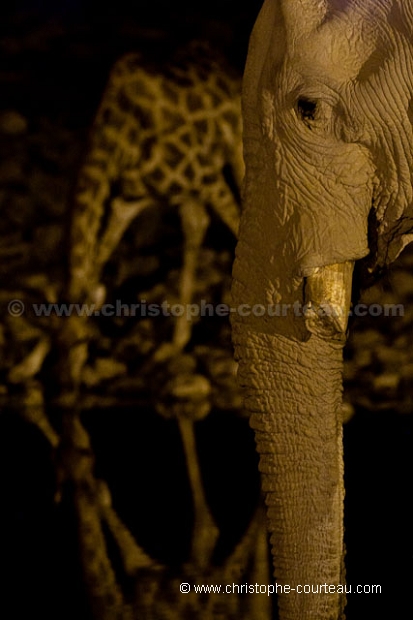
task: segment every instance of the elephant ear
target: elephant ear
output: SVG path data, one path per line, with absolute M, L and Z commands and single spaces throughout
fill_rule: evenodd
M 371 148 L 378 175 L 378 183 L 374 203 L 376 219 L 376 242 L 373 270 L 376 265 L 380 268 L 393 262 L 406 246 L 413 241 L 413 80 L 411 67 L 413 62 L 413 0 L 392 3 L 377 48 L 376 57 L 382 56 L 379 63 L 366 62 L 367 71 L 361 70 L 357 80 L 357 89 L 362 101 L 371 101 L 370 113 L 374 119 L 374 135 Z
M 285 37 L 282 18 L 278 0 L 265 0 L 254 26 L 249 42 L 248 54 L 244 72 L 243 83 L 243 113 L 247 115 L 250 111 L 254 112 L 259 104 L 259 84 L 261 80 L 264 68 L 268 63 L 272 66 L 276 66 L 282 61 L 285 45 L 284 41 Z

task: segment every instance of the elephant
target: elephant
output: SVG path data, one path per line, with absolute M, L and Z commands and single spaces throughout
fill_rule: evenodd
M 265 0 L 251 34 L 243 81 L 242 106 L 246 172 L 242 192 L 243 206 L 233 271 L 232 333 L 240 386 L 255 436 L 266 503 L 280 619 L 285 620 L 334 620 L 345 617 L 344 500 L 342 430 L 342 371 L 349 312 L 360 288 L 370 285 L 413 239 L 413 0 Z

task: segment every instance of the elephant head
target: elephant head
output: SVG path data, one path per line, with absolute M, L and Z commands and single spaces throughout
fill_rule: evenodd
M 246 167 L 240 232 L 233 272 L 233 340 L 239 364 L 239 379 L 255 433 L 265 494 L 281 620 L 330 619 L 342 617 L 345 600 L 340 584 L 344 584 L 343 535 L 343 467 L 341 406 L 342 386 L 342 349 L 345 341 L 354 263 L 362 264 L 370 275 L 395 259 L 413 235 L 412 175 L 413 171 L 413 0 L 265 0 L 251 36 L 243 84 L 244 152 Z

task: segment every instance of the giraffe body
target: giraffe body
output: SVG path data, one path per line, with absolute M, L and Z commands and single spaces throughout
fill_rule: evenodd
M 208 210 L 213 210 L 236 236 L 238 227 L 239 215 L 238 193 L 243 174 L 240 96 L 240 79 L 232 74 L 207 48 L 193 44 L 164 67 L 144 63 L 140 54 L 127 54 L 116 63 L 111 73 L 91 131 L 89 145 L 79 175 L 73 204 L 70 241 L 68 290 L 71 302 L 102 304 L 102 271 L 131 221 L 148 208 L 174 207 L 179 212 L 183 233 L 183 257 L 179 289 L 181 304 L 190 304 L 199 251 L 209 224 Z M 159 568 L 138 545 L 101 493 L 102 483 L 98 484 L 94 476 L 92 459 L 87 459 L 84 472 L 76 476 L 71 465 L 79 459 L 69 455 L 65 470 L 74 481 L 74 500 L 79 523 L 80 553 L 95 615 L 110 620 L 130 620 L 130 607 L 125 601 L 111 565 L 102 526 L 102 522 L 120 550 L 125 571 L 129 578 L 135 578 L 135 573 L 146 570 L 154 580 Z M 89 320 L 86 316 L 71 315 L 62 328 L 64 371 L 68 387 L 62 403 L 68 411 L 68 440 L 75 450 L 82 450 L 77 430 L 82 428 L 76 405 L 83 367 L 87 358 Z M 213 546 L 217 532 L 202 490 L 197 488 L 194 511 L 196 535 L 203 543 L 194 542 L 191 569 L 199 570 Z M 191 326 L 183 315 L 176 319 L 173 341 L 158 349 L 155 361 L 160 361 L 182 349 L 190 338 Z M 191 447 L 192 430 L 185 427 L 183 433 Z M 214 541 L 207 540 L 206 530 L 214 533 Z M 197 466 L 191 469 L 193 477 L 199 479 Z M 169 617 L 182 617 L 178 610 Z
M 72 301 L 94 301 L 98 291 L 102 270 L 130 222 L 147 207 L 174 206 L 180 211 L 184 236 L 184 256 L 181 283 L 181 302 L 189 304 L 197 252 L 202 243 L 209 221 L 207 215 L 208 208 L 214 210 L 236 235 L 238 226 L 239 206 L 236 195 L 228 182 L 228 171 L 238 189 L 243 175 L 241 136 L 240 81 L 211 52 L 198 44 L 191 46 L 173 62 L 161 68 L 143 64 L 140 54 L 131 53 L 122 57 L 114 66 L 91 132 L 90 143 L 77 185 L 71 226 L 69 292 Z M 187 333 L 178 336 L 181 344 L 189 338 Z

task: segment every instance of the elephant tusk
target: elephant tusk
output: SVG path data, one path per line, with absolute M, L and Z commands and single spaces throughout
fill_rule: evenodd
M 343 339 L 346 333 L 351 300 L 352 286 L 352 277 L 354 261 L 347 261 L 342 263 L 333 264 L 318 268 L 310 275 L 305 278 L 305 321 L 308 331 L 324 339 Z

